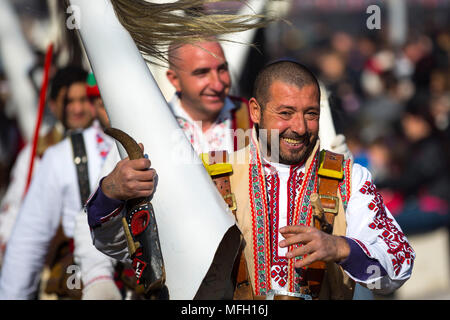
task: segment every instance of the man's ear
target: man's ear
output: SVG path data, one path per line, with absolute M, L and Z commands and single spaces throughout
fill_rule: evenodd
M 171 84 L 172 84 L 177 92 L 181 92 L 181 90 L 179 78 L 177 74 L 174 70 L 170 69 L 169 68 L 166 72 L 166 75 Z
M 253 123 L 260 124 L 261 114 L 261 107 L 257 101 L 253 96 L 249 101 L 250 116 Z

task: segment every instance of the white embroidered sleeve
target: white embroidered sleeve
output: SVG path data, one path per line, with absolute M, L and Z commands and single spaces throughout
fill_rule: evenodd
M 361 248 L 369 258 L 376 259 L 385 270 L 386 274 L 384 276 L 382 270 L 376 270 L 376 268 L 367 268 L 370 269 L 361 271 L 372 274 L 367 280 L 362 280 L 347 272 L 353 279 L 365 285 L 370 289 L 378 293 L 385 294 L 389 293 L 400 287 L 411 275 L 415 254 L 406 237 L 397 223 L 389 211 L 385 206 L 382 198 L 372 181 L 370 172 L 365 168 L 357 164 L 353 165 L 351 194 L 346 212 L 347 224 L 347 232 L 346 236 L 354 240 Z

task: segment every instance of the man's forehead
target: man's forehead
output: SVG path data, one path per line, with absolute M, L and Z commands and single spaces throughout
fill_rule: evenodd
M 180 47 L 174 52 L 173 56 L 176 64 L 192 65 L 199 62 L 204 61 L 219 63 L 222 63 L 226 61 L 223 50 L 219 43 L 215 42 L 201 42 L 203 43 L 190 44 L 186 44 Z
M 298 85 L 280 80 L 274 80 L 269 87 L 269 98 L 281 98 L 279 99 L 288 98 L 304 98 L 309 97 L 307 98 L 317 99 L 317 102 L 319 102 L 319 92 L 315 84 L 306 84 L 300 87 Z
M 76 95 L 80 96 L 81 95 L 86 95 L 87 97 L 86 87 L 86 83 L 81 82 L 77 82 L 70 85 L 67 90 L 68 90 L 67 93 L 68 96 Z

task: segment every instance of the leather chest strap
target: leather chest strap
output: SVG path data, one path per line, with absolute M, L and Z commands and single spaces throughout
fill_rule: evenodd
M 344 155 L 323 150 L 320 155 L 320 164 L 318 172 L 319 178 L 319 187 L 318 192 L 322 206 L 325 212 L 325 217 L 327 221 L 331 226 L 331 232 L 335 217 L 338 213 L 339 207 L 339 199 L 337 195 L 339 182 L 343 179 L 344 174 L 343 169 Z
M 72 145 L 73 155 L 73 159 L 76 169 L 82 207 L 85 204 L 89 197 L 90 193 L 90 187 L 88 171 L 88 161 L 85 146 L 84 140 L 83 136 L 81 132 L 77 132 L 70 135 L 70 140 Z
M 221 195 L 230 208 L 234 215 L 236 215 L 236 202 L 235 197 L 231 190 L 230 177 L 232 173 L 232 166 L 228 162 L 228 155 L 227 151 L 213 151 L 206 154 L 202 154 L 201 156 L 203 164 L 211 177 Z M 232 278 L 233 276 L 235 290 L 233 299 L 238 300 L 248 300 L 253 299 L 253 294 L 249 278 L 247 266 L 243 252 L 243 247 L 239 251 L 237 259 L 233 269 Z
M 339 209 L 339 199 L 337 196 L 339 181 L 343 179 L 343 172 L 342 167 L 344 158 L 343 155 L 338 154 L 327 151 L 321 151 L 320 155 L 318 175 L 319 181 L 318 194 L 311 195 L 311 200 L 313 203 L 313 196 L 318 196 L 318 201 L 322 208 L 323 215 L 315 216 L 314 222 L 314 226 L 318 229 L 330 234 L 332 233 L 334 221 Z M 322 261 L 316 261 L 308 266 L 304 271 L 304 277 L 300 284 L 301 287 L 300 292 L 306 294 L 310 294 L 313 300 L 318 299 L 321 290 L 326 268 L 326 263 Z

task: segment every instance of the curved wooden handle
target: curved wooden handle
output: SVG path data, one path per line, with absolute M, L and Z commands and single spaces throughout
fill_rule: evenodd
M 136 141 L 130 136 L 121 130 L 119 129 L 109 127 L 104 130 L 105 133 L 120 142 L 125 149 L 128 155 L 130 160 L 134 160 L 144 158 L 144 155 L 140 147 Z M 143 203 L 149 202 L 148 198 L 136 198 L 134 199 L 129 199 L 127 202 L 127 207 L 133 208 L 142 204 Z
M 130 160 L 141 159 L 139 158 L 144 158 L 144 155 L 140 147 L 136 141 L 130 136 L 121 130 L 120 129 L 112 128 L 106 128 L 104 132 L 115 139 L 120 142 L 127 152 L 128 155 Z

